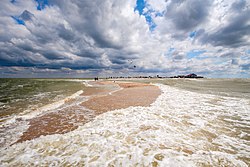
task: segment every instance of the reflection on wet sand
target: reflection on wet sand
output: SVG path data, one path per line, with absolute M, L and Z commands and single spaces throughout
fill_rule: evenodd
M 62 134 L 76 129 L 79 125 L 83 125 L 91 120 L 96 116 L 105 112 L 117 109 L 126 108 L 130 106 L 148 106 L 155 101 L 155 100 L 160 94 L 160 89 L 157 87 L 152 85 L 139 83 L 127 83 L 99 82 L 91 82 L 93 87 L 89 87 L 81 96 L 88 96 L 89 100 L 88 100 L 80 105 L 68 105 L 60 110 L 53 112 L 48 113 L 38 117 L 29 120 L 29 127 L 27 131 L 23 133 L 23 134 L 17 142 L 21 142 L 39 137 L 43 135 Z M 65 103 L 73 103 L 70 100 Z

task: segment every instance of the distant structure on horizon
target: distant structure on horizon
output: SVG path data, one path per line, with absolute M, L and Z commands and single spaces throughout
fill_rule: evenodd
M 111 77 L 106 77 L 106 79 L 124 79 L 129 78 L 127 79 L 134 78 L 145 78 L 143 79 L 147 78 L 151 79 L 158 78 L 204 78 L 203 76 L 199 76 L 193 73 L 186 75 L 181 75 L 168 77 L 164 76 L 166 77 L 158 75 L 154 76 L 129 76 L 123 77 L 125 76 L 116 77 L 118 76 L 114 77 L 110 76 Z
M 203 76 L 199 76 L 193 73 L 187 75 L 183 75 L 173 76 L 169 78 L 205 78 Z

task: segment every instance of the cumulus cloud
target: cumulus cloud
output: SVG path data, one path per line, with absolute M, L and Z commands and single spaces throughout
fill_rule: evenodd
M 210 0 L 206 1 L 198 0 L 161 0 L 157 1 L 149 0 L 141 0 L 143 6 L 139 6 L 138 0 L 123 0 L 119 1 L 111 0 L 102 1 L 80 0 L 17 0 L 13 1 L 3 0 L 0 6 L 0 66 L 3 70 L 2 75 L 9 76 L 14 75 L 24 75 L 30 69 L 35 76 L 45 76 L 47 71 L 48 76 L 67 76 L 70 72 L 74 76 L 79 77 L 101 75 L 150 75 L 154 74 L 171 75 L 182 73 L 195 72 L 209 76 L 215 76 L 219 73 L 224 73 L 227 77 L 232 73 L 240 76 L 243 72 L 245 77 L 249 77 L 248 67 L 249 55 L 243 53 L 249 50 L 250 30 L 250 15 L 249 2 L 242 0 Z M 191 51 L 200 50 L 205 51 L 197 55 Z M 19 67 L 20 71 L 11 70 Z M 141 7 L 143 12 L 137 11 Z
M 214 31 L 205 33 L 201 40 L 204 43 L 209 43 L 213 45 L 214 46 L 221 46 L 229 48 L 233 47 L 234 48 L 245 46 L 249 45 L 250 40 L 250 11 L 249 7 L 246 7 L 246 1 L 242 0 L 243 1 L 238 1 L 233 3 L 230 8 L 229 12 L 231 14 L 227 14 L 224 19 L 221 26 L 215 29 Z
M 165 14 L 165 19 L 169 20 L 174 26 L 177 30 L 189 31 L 196 27 L 205 21 L 208 15 L 211 2 L 210 0 L 205 1 L 203 0 L 190 0 L 188 1 L 172 1 L 172 2 L 168 7 Z

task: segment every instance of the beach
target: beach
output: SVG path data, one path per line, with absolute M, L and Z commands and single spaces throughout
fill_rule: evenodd
M 0 167 L 197 167 L 250 167 L 250 0 L 0 0 L 0 13 Z
M 81 104 L 82 107 L 94 112 L 92 118 L 101 114 L 105 112 L 110 111 L 117 109 L 127 108 L 131 106 L 148 106 L 156 100 L 160 93 L 160 89 L 155 86 L 147 84 L 138 83 L 120 82 L 115 83 L 105 81 L 107 82 L 91 82 L 89 83 L 96 86 L 103 85 L 105 86 L 99 89 L 92 87 L 80 95 L 85 96 L 89 96 L 89 99 Z M 22 142 L 26 140 L 30 140 L 41 136 L 42 135 L 47 135 L 65 133 L 74 130 L 78 127 L 77 123 L 80 122 L 84 124 L 91 120 L 84 117 L 86 111 L 83 110 L 82 113 L 76 112 L 74 106 L 60 112 L 55 112 L 49 113 L 29 120 L 29 127 L 27 131 L 23 134 L 17 142 Z M 65 102 L 68 103 L 71 99 Z M 111 86 L 112 88 L 107 89 Z
M 249 80 L 238 81 L 234 80 L 209 80 L 205 79 L 197 80 L 141 80 L 103 80 L 97 81 L 85 80 L 76 81 L 81 85 L 86 86 L 78 88 L 72 95 L 64 97 L 51 104 L 47 104 L 38 110 L 26 114 L 22 113 L 4 118 L 1 127 L 1 144 L 0 162 L 1 166 L 126 166 L 246 166 L 250 165 L 249 113 L 250 109 L 248 86 Z M 223 90 L 219 84 L 225 85 Z M 237 84 L 241 85 L 239 91 Z M 231 91 L 236 91 L 232 96 Z

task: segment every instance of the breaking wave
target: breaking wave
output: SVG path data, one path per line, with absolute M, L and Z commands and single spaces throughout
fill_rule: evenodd
M 28 141 L 16 144 L 4 149 L 0 149 L 0 161 L 3 166 L 22 166 L 26 165 L 35 166 L 35 165 L 46 166 L 50 165 L 55 166 L 137 166 L 220 166 L 246 166 L 250 165 L 250 147 L 249 143 L 250 117 L 250 102 L 246 99 L 226 97 L 215 95 L 202 94 L 178 89 L 169 86 L 161 85 L 157 85 L 161 88 L 162 93 L 150 107 L 131 107 L 124 109 L 111 111 L 98 116 L 93 121 L 88 123 L 69 133 L 44 136 Z

